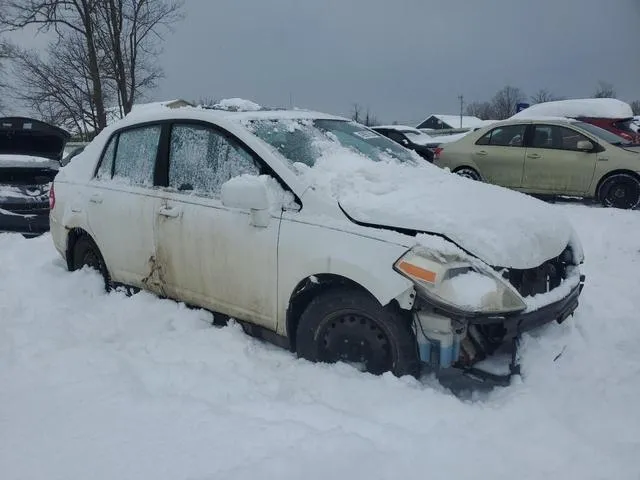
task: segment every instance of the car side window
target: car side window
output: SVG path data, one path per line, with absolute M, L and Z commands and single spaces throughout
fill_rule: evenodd
M 495 128 L 476 141 L 476 145 L 502 146 L 521 147 L 523 146 L 525 130 L 526 130 L 526 125 L 507 125 Z
M 534 148 L 539 148 L 556 149 L 572 151 L 580 151 L 577 147 L 578 142 L 583 141 L 588 141 L 588 138 L 576 131 L 566 127 L 554 125 L 535 125 L 534 133 L 531 145 Z
M 169 164 L 169 187 L 182 191 L 191 191 L 198 195 L 218 197 L 225 182 L 232 178 L 243 174 L 260 175 L 260 168 L 251 154 L 235 141 L 210 127 L 198 125 L 182 125 L 178 124 L 173 126 L 171 133 Z
M 117 134 L 111 137 L 106 148 L 103 153 L 98 170 L 95 177 L 99 180 L 107 180 L 111 179 L 112 175 L 113 162 L 114 160 L 117 141 Z
M 153 126 L 138 127 L 120 132 L 115 155 L 114 166 L 114 178 L 120 179 L 135 185 L 146 186 L 153 186 L 155 166 L 161 130 L 161 125 L 151 125 Z

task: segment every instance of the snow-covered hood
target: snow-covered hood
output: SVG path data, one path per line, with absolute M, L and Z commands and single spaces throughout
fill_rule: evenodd
M 329 154 L 318 160 L 313 168 L 307 169 L 304 174 L 317 190 L 322 190 L 336 199 L 343 210 L 354 222 L 442 235 L 492 266 L 522 269 L 533 268 L 558 255 L 568 246 L 572 233 L 572 227 L 567 219 L 542 201 L 507 189 L 466 179 L 423 162 L 417 166 L 403 165 L 393 162 L 374 162 L 358 154 Z

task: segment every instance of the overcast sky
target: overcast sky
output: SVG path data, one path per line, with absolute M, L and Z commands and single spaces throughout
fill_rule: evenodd
M 544 86 L 556 94 L 568 97 L 591 96 L 599 80 L 611 82 L 622 100 L 640 99 L 640 0 L 201 0 L 186 0 L 186 18 L 176 25 L 173 33 L 167 36 L 159 63 L 164 67 L 166 77 L 150 96 L 151 100 L 180 97 L 184 99 L 246 97 L 265 105 L 288 105 L 291 95 L 294 105 L 347 115 L 354 101 L 368 107 L 382 121 L 418 122 L 431 113 L 456 113 L 459 108 L 457 96 L 463 94 L 466 101 L 489 99 L 500 87 L 509 84 L 522 88 L 529 96 Z

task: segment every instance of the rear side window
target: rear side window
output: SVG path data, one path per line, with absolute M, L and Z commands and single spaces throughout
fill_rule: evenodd
M 578 151 L 577 146 L 578 142 L 588 140 L 588 138 L 575 130 L 561 126 L 553 125 L 535 125 L 534 134 L 531 143 L 531 148 L 539 148 Z
M 101 160 L 100 165 L 96 174 L 96 178 L 100 180 L 106 180 L 111 179 L 115 151 L 115 147 L 117 142 L 117 136 L 113 136 L 110 140 L 104 152 Z
M 200 195 L 216 197 L 220 195 L 222 185 L 231 178 L 244 174 L 260 175 L 260 168 L 251 154 L 239 144 L 230 138 L 209 127 L 198 125 L 174 125 L 171 132 L 171 141 L 169 163 L 169 187 L 182 191 L 187 191 Z
M 486 134 L 477 141 L 475 145 L 503 146 L 520 147 L 523 146 L 525 130 L 526 130 L 526 125 L 510 125 L 506 126 L 502 126 L 495 128 Z
M 114 178 L 127 181 L 135 185 L 148 186 L 153 186 L 154 171 L 161 130 L 161 126 L 157 125 L 142 127 L 123 131 L 119 135 L 114 164 Z

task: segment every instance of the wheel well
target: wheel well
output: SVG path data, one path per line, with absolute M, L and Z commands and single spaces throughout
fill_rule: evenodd
M 623 174 L 629 175 L 635 178 L 640 182 L 640 175 L 633 171 L 629 170 L 615 170 L 608 173 L 600 179 L 596 188 L 595 193 L 595 198 L 599 200 L 601 199 L 601 193 L 600 191 L 605 181 L 612 177 L 616 175 Z
M 326 291 L 335 288 L 354 288 L 370 294 L 363 286 L 345 277 L 333 274 L 318 274 L 307 277 L 297 285 L 292 294 L 289 303 L 286 314 L 286 329 L 291 351 L 296 351 L 296 335 L 298 324 L 300 317 L 314 298 Z
M 82 237 L 86 237 L 91 239 L 91 236 L 84 230 L 80 228 L 72 228 L 69 232 L 67 238 L 66 257 L 66 261 L 68 270 L 73 270 L 73 254 L 75 246 L 78 240 Z

